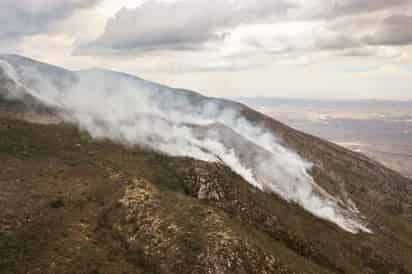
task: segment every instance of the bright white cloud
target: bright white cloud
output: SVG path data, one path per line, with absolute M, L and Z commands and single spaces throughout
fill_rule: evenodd
M 108 20 L 104 34 L 93 43 L 85 46 L 85 48 L 119 51 L 119 52 L 136 49 L 146 50 L 173 49 L 179 50 L 197 47 L 208 40 L 220 40 L 225 38 L 225 29 L 244 23 L 255 22 L 270 17 L 283 15 L 293 6 L 284 0 L 279 1 L 265 0 L 256 1 L 252 0 L 235 1 L 231 0 L 182 0 L 175 2 L 148 1 L 134 9 L 121 9 L 114 18 Z

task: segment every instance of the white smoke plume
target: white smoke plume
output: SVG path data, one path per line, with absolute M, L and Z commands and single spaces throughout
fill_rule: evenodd
M 204 97 L 188 91 L 173 89 L 145 81 L 129 75 L 96 69 L 73 72 L 21 59 L 15 56 L 0 56 L 0 67 L 16 84 L 16 90 L 24 90 L 48 106 L 58 108 L 66 121 L 77 123 L 81 129 L 88 131 L 95 138 L 107 138 L 124 144 L 144 146 L 174 156 L 186 156 L 205 161 L 221 161 L 255 187 L 263 191 L 273 192 L 288 201 L 295 202 L 317 217 L 333 222 L 345 230 L 353 233 L 370 231 L 362 222 L 355 207 L 348 203 L 344 203 L 329 194 L 315 183 L 309 172 L 312 165 L 303 159 L 296 153 L 282 146 L 270 131 L 249 121 L 242 116 L 238 106 L 221 100 Z

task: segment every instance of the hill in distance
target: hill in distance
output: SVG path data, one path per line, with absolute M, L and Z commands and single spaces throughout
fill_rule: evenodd
M 239 103 L 206 97 L 194 92 L 166 87 L 126 74 L 103 70 L 70 71 L 15 55 L 1 55 L 0 63 L 0 157 L 3 168 L 0 172 L 0 241 L 0 273 L 412 273 L 412 181 L 362 155 L 293 129 Z

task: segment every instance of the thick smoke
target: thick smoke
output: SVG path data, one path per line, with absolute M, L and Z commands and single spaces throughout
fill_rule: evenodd
M 370 232 L 359 220 L 357 208 L 351 203 L 345 203 L 330 195 L 315 183 L 309 172 L 311 164 L 303 159 L 296 153 L 282 146 L 270 131 L 249 121 L 242 116 L 238 105 L 215 99 L 207 98 L 185 90 L 177 90 L 151 83 L 128 75 L 98 69 L 74 72 L 27 61 L 22 62 L 16 57 L 4 57 L 0 65 L 8 76 L 16 83 L 16 90 L 24 90 L 48 106 L 59 109 L 62 117 L 67 121 L 74 122 L 96 138 L 107 138 L 128 145 L 141 145 L 174 156 L 186 156 L 205 161 L 221 161 L 258 189 L 275 193 L 284 199 L 298 204 L 316 216 L 331 221 L 347 231 L 355 233 L 359 231 Z

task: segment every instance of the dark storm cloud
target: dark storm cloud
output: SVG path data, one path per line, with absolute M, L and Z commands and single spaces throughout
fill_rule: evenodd
M 412 44 L 412 16 L 406 15 L 393 15 L 384 19 L 377 30 L 371 34 L 366 36 L 363 40 L 367 43 L 373 45 L 408 45 Z
M 53 1 L 41 0 L 0 0 L 0 39 L 2 42 L 15 41 L 27 35 L 47 32 L 49 26 L 57 21 L 70 15 L 76 10 L 90 7 L 101 0 L 57 0 Z
M 344 0 L 338 1 L 324 0 L 319 1 L 324 4 L 318 16 L 324 16 L 331 19 L 342 16 L 353 15 L 359 15 L 365 13 L 371 12 L 388 9 L 405 5 L 412 2 L 409 0 Z

